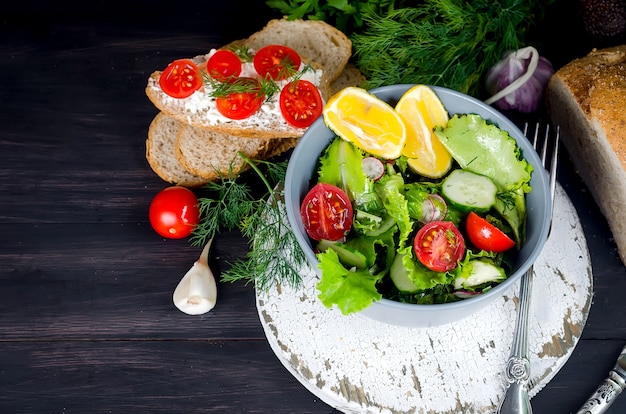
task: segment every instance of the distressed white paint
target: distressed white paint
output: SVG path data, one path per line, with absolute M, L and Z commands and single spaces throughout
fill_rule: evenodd
M 514 328 L 519 284 L 514 285 L 498 300 L 465 319 L 451 324 L 429 328 L 406 328 L 387 325 L 360 315 L 342 316 L 337 309 L 329 310 L 318 301 L 313 269 L 304 268 L 304 287 L 294 292 L 284 287 L 264 294 L 257 291 L 257 307 L 268 341 L 281 363 L 310 391 L 328 404 L 346 413 L 485 413 L 493 411 L 505 388 L 503 372 L 510 348 Z M 592 300 L 592 272 L 586 241 L 576 211 L 560 186 L 557 193 L 552 234 L 535 266 L 529 340 L 531 367 L 531 397 L 550 381 L 571 355 L 584 327 Z

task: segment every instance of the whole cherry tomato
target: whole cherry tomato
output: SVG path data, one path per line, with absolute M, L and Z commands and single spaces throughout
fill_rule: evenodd
M 197 65 L 192 61 L 188 59 L 179 59 L 169 64 L 159 77 L 159 84 L 162 90 L 168 95 L 175 98 L 185 98 L 191 95 L 202 86 L 202 80 Z
M 306 80 L 294 80 L 285 86 L 280 93 L 279 102 L 282 115 L 287 122 L 293 126 L 300 128 L 305 128 L 310 126 L 322 113 L 323 105 L 320 93 L 313 83 Z
M 353 209 L 350 201 L 346 193 L 342 190 L 334 185 L 323 183 L 318 183 L 309 191 L 302 202 L 300 211 L 304 227 L 311 238 L 315 240 L 329 240 L 334 241 L 342 239 L 351 229 L 353 221 Z
M 423 226 L 417 233 L 414 242 L 414 250 L 418 259 L 423 265 L 432 270 L 438 272 L 445 272 L 453 269 L 457 267 L 458 261 L 462 259 L 465 252 L 465 244 L 463 236 L 452 222 L 442 221 L 431 221 Z
M 237 54 L 230 50 L 223 49 L 215 52 L 208 60 L 206 66 L 207 73 L 216 80 L 222 81 L 226 81 L 231 78 L 239 76 L 242 69 L 242 64 L 240 59 Z
M 503 252 L 513 247 L 516 243 L 509 236 L 500 229 L 485 219 L 474 212 L 469 212 L 466 222 L 466 231 L 470 242 L 476 247 L 482 250 L 494 252 Z
M 198 200 L 194 193 L 186 187 L 178 186 L 171 186 L 160 191 L 153 199 L 149 208 L 149 220 L 151 225 L 156 232 L 163 237 L 174 239 L 179 239 L 188 237 L 199 222 L 200 218 L 200 214 L 198 204 Z
M 296 73 L 301 63 L 301 59 L 296 51 L 286 46 L 272 44 L 260 48 L 256 53 L 253 59 L 253 64 L 257 72 L 262 77 L 269 77 L 274 80 L 282 80 L 291 76 Z
M 217 97 L 216 102 L 217 110 L 224 116 L 228 118 L 238 120 L 248 118 L 258 110 L 262 105 L 266 96 L 260 92 L 260 86 L 257 80 L 245 77 L 241 77 L 229 82 L 230 88 L 234 91 L 224 96 Z

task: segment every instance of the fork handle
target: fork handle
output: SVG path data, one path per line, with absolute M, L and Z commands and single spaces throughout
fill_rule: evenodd
M 532 408 L 528 394 L 527 385 L 527 381 L 518 381 L 510 384 L 505 395 L 504 399 L 502 399 L 498 408 L 498 413 L 507 414 L 532 414 Z
M 590 396 L 586 402 L 576 414 L 600 414 L 606 412 L 618 396 L 626 387 L 626 345 L 618 358 L 614 367 L 609 373 L 607 377 L 598 387 L 594 393 Z
M 528 394 L 528 382 L 530 375 L 530 362 L 527 356 L 527 342 L 528 332 L 529 312 L 533 279 L 534 266 L 531 266 L 522 277 L 520 284 L 519 299 L 519 308 L 517 316 L 514 337 L 510 356 L 507 362 L 505 374 L 508 383 L 503 398 L 500 403 L 496 413 L 503 414 L 532 414 L 532 408 Z
M 623 378 L 613 371 L 611 371 L 609 375 L 598 387 L 594 393 L 590 396 L 586 402 L 576 414 L 600 414 L 606 412 L 611 405 L 624 388 L 626 384 Z

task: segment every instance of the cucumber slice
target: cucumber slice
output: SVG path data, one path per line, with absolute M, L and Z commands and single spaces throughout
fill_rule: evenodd
M 454 282 L 455 289 L 470 288 L 475 287 L 490 282 L 499 282 L 507 278 L 503 269 L 483 260 L 473 260 L 469 262 L 472 266 L 471 274 L 467 278 L 461 277 L 457 277 Z
M 337 254 L 341 263 L 349 268 L 355 267 L 358 269 L 365 269 L 367 265 L 365 256 L 357 252 L 351 250 L 344 246 L 332 241 L 326 240 L 321 240 L 317 245 L 318 250 L 322 252 L 329 248 L 333 249 Z
M 374 229 L 364 232 L 365 235 L 374 237 L 379 236 L 387 231 L 393 227 L 396 223 L 394 219 L 389 215 L 385 215 L 382 220 L 380 224 Z
M 408 272 L 402 263 L 403 254 L 397 254 L 392 264 L 390 271 L 390 276 L 392 281 L 396 287 L 400 292 L 407 293 L 413 293 L 418 291 L 419 289 L 409 277 Z
M 458 209 L 465 212 L 473 211 L 478 212 L 485 212 L 491 209 L 494 205 L 496 201 L 497 187 L 490 178 L 466 170 L 458 169 L 453 171 L 446 177 L 442 183 L 441 192 L 443 197 L 452 205 Z

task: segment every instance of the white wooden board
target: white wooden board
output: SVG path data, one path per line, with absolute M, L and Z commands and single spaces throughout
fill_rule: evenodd
M 500 299 L 461 321 L 437 327 L 425 328 L 406 328 L 387 325 L 358 314 L 343 317 L 337 309 L 328 310 L 317 299 L 315 272 L 306 266 L 302 271 L 305 286 L 295 291 L 282 287 L 265 293 L 257 292 L 257 310 L 269 343 L 278 358 L 294 377 L 316 396 L 331 406 L 346 413 L 492 413 L 505 390 L 504 371 L 514 331 L 519 283 L 512 286 Z M 571 355 L 585 325 L 592 301 L 592 270 L 586 242 L 577 213 L 563 189 L 558 186 L 552 234 L 535 266 L 529 340 L 531 371 L 530 393 L 532 397 L 550 381 Z

